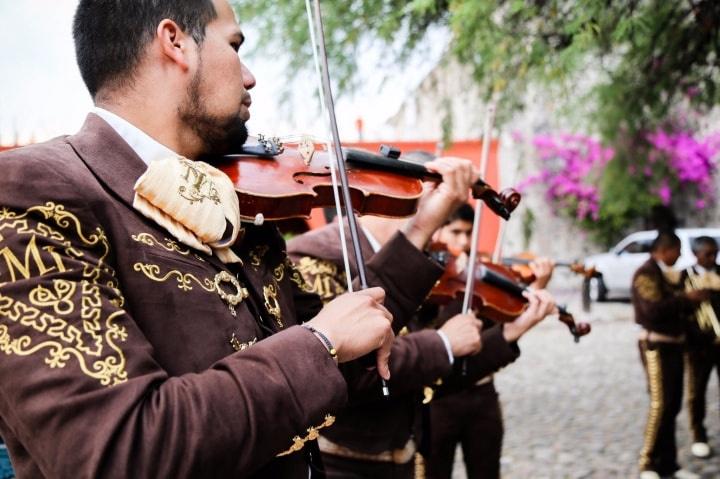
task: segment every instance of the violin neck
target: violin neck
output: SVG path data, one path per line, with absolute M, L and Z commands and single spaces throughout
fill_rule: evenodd
M 359 150 L 351 149 L 344 149 L 344 153 L 347 163 L 351 165 L 365 166 L 371 168 L 396 173 L 408 177 L 426 181 L 442 181 L 442 176 L 436 173 L 428 171 L 425 167 L 419 164 L 388 157 Z
M 503 263 L 509 265 L 527 265 L 529 264 L 534 260 L 525 258 L 516 258 L 509 257 L 501 259 Z M 556 262 L 555 265 L 557 267 L 563 267 L 570 268 L 574 266 L 574 264 L 569 262 Z

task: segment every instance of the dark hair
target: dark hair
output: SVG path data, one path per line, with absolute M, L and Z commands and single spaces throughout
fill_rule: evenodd
M 152 40 L 158 24 L 166 18 L 174 21 L 199 44 L 203 41 L 207 24 L 218 16 L 211 0 L 81 0 L 75 12 L 73 30 L 77 62 L 83 79 L 93 99 L 100 89 L 109 85 L 115 87 L 129 83 L 147 44 Z
M 650 251 L 653 252 L 657 251 L 659 249 L 667 249 L 676 247 L 680 247 L 681 241 L 679 237 L 673 232 L 661 231 L 651 244 Z
M 711 248 L 718 249 L 718 245 L 717 241 L 713 238 L 709 236 L 702 236 L 695 238 L 692 242 L 692 250 L 694 254 L 697 254 L 701 247 L 707 247 Z
M 468 203 L 463 203 L 448 217 L 444 224 L 447 225 L 457 220 L 472 223 L 474 222 L 474 210 Z

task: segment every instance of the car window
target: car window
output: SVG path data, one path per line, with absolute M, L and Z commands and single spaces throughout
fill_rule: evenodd
M 639 253 L 646 253 L 650 252 L 650 247 L 652 243 L 652 238 L 647 240 L 642 240 L 634 241 L 626 245 L 620 252 L 621 254 L 630 253 L 634 254 Z

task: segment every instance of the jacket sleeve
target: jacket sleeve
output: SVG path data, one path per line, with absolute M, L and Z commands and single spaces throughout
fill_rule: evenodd
M 662 284 L 663 278 L 657 274 L 641 269 L 633 276 L 632 291 L 632 299 L 635 310 L 637 322 L 647 329 L 667 334 L 679 334 L 685 331 L 684 322 L 694 309 L 693 302 L 677 291 L 664 289 Z
M 402 233 L 398 233 L 366 262 L 368 287 L 381 287 L 386 291 L 385 306 L 393 316 L 393 329 L 397 333 L 410 321 L 423 302 L 442 273 L 442 267 L 432 260 L 410 243 Z M 305 302 L 304 295 L 308 293 L 316 294 L 326 303 L 347 290 L 345 272 L 340 265 L 322 258 L 312 257 L 291 252 L 289 256 L 304 279 L 306 284 L 299 288 L 296 303 Z M 359 283 L 356 278 L 353 283 L 355 289 L 359 288 Z M 302 317 L 306 321 L 312 317 Z
M 85 204 L 62 205 L 49 202 L 36 206 L 12 206 L 13 197 L 0 191 L 0 232 L 0 352 L 0 414 L 5 427 L 20 441 L 46 477 L 244 477 L 310 434 L 310 427 L 322 424 L 327 414 L 343 405 L 347 391 L 343 377 L 323 346 L 309 331 L 296 326 L 258 343 L 253 348 L 230 355 L 203 372 L 172 377 L 153 360 L 153 348 L 123 306 L 130 300 L 113 270 L 113 251 L 102 227 Z
M 516 342 L 508 342 L 503 335 L 503 329 L 502 325 L 497 325 L 482 331 L 482 349 L 478 354 L 464 358 L 458 358 L 454 367 L 454 375 L 458 375 L 463 378 L 468 382 L 473 383 L 482 378 L 496 372 L 515 361 L 520 356 L 520 350 Z M 465 361 L 465 375 L 462 374 L 463 360 Z
M 426 385 L 434 383 L 437 379 L 449 375 L 452 369 L 446 348 L 442 340 L 435 330 L 425 330 L 397 337 L 393 343 L 390 359 L 391 378 L 388 384 L 392 395 L 414 392 Z M 349 383 L 349 394 L 353 404 L 365 401 L 383 401 L 379 381 L 379 376 L 374 372 L 368 374 L 361 362 L 356 361 L 340 366 L 346 377 L 354 378 Z

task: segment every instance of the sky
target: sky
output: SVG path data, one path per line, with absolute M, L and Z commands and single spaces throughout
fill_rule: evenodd
M 72 20 L 77 0 L 0 0 L 0 144 L 45 140 L 63 134 L 73 133 L 79 129 L 92 104 L 76 66 L 71 31 Z M 247 35 L 247 47 L 242 48 L 240 54 L 257 79 L 257 86 L 251 92 L 253 98 L 252 117 L 248 125 L 251 132 L 278 135 L 311 134 L 323 138 L 326 130 L 320 116 L 316 92 L 317 80 L 311 75 L 302 75 L 293 79 L 290 106 L 280 104 L 283 88 L 289 80 L 282 70 L 282 63 L 265 58 L 242 56 L 253 49 L 252 26 L 244 25 L 240 22 Z M 444 50 L 443 34 L 438 33 L 429 52 L 411 61 L 407 68 L 399 69 L 393 77 L 387 78 L 378 72 L 381 52 L 367 52 L 361 60 L 360 76 L 363 87 L 353 94 L 335 100 L 342 140 L 352 141 L 357 139 L 355 120 L 361 116 L 365 126 L 365 138 L 385 139 L 383 123 L 398 110 L 403 100 L 431 69 Z

